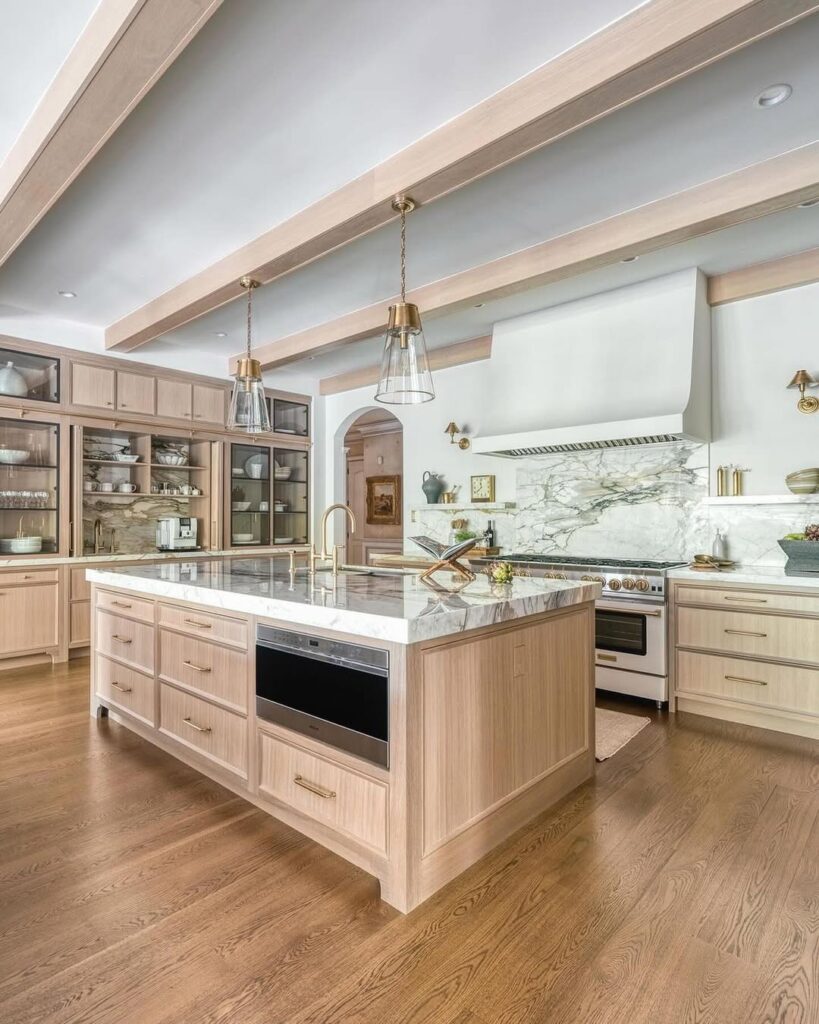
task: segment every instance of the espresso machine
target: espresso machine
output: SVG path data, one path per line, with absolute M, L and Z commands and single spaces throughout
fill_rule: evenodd
M 157 519 L 156 534 L 156 548 L 161 551 L 198 550 L 197 539 L 197 519 L 190 517 L 165 517 Z

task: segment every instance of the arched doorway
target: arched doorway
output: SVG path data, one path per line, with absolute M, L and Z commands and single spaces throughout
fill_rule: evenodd
M 349 564 L 368 565 L 371 553 L 400 552 L 403 548 L 402 502 L 403 485 L 403 427 L 397 417 L 383 409 L 374 409 L 363 413 L 350 424 L 343 437 L 343 450 L 345 461 L 345 500 L 356 516 L 356 528 L 353 532 L 347 523 L 346 560 Z

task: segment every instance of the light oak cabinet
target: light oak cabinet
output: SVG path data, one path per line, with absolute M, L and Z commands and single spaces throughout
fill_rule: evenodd
M 118 410 L 136 414 L 154 415 L 156 408 L 156 400 L 155 395 L 156 383 L 154 378 L 145 375 L 122 371 L 118 371 L 116 378 L 117 389 L 116 406 Z
M 226 418 L 226 393 L 224 389 L 198 384 L 193 384 L 193 420 L 197 423 L 224 427 Z
M 183 745 L 196 751 L 223 768 L 247 778 L 247 723 L 245 718 L 161 682 L 160 687 L 160 731 Z
M 116 375 L 113 369 L 83 363 L 71 362 L 71 404 L 104 410 L 113 410 L 115 406 Z
M 57 582 L 6 585 L 6 580 L 0 575 L 0 657 L 46 652 L 59 647 L 59 595 Z
M 192 384 L 181 381 L 159 378 L 156 385 L 156 413 L 158 417 L 169 419 L 192 419 Z
M 114 662 L 101 655 L 96 655 L 95 692 L 108 700 L 110 704 L 135 716 L 151 726 L 155 725 L 155 683 L 153 677 Z

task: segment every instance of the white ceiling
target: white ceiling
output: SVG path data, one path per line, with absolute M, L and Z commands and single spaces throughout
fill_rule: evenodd
M 4 159 L 76 41 L 98 4 L 98 0 L 0 0 L 0 164 Z

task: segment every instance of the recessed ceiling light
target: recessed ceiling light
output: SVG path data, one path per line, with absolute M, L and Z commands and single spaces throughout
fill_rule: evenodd
M 755 98 L 754 102 L 757 107 L 764 109 L 779 105 L 787 100 L 791 96 L 793 91 L 792 86 L 786 83 L 778 83 L 767 87 Z
M 634 255 L 626 257 L 621 259 L 621 263 L 630 263 L 635 262 L 639 259 L 639 255 Z
M 66 290 L 59 290 L 58 294 L 62 297 L 67 299 L 71 299 L 76 298 L 76 294 L 74 291 Z
M 811 208 L 819 205 L 819 197 L 811 199 L 798 204 L 800 208 Z
M 227 332 L 222 331 L 218 331 L 214 333 L 216 337 L 223 338 L 227 337 Z

